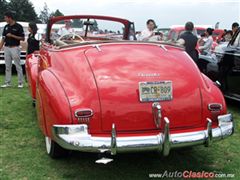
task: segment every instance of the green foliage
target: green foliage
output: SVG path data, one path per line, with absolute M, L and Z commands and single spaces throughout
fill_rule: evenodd
M 98 24 L 96 20 L 94 20 L 93 23 L 94 24 L 88 27 L 90 27 L 90 31 L 98 31 Z
M 0 0 L 0 22 L 3 21 L 4 21 L 4 13 L 8 11 L 12 11 L 15 15 L 15 19 L 18 21 L 32 22 L 41 23 L 47 23 L 49 18 L 54 16 L 55 17 L 60 16 L 64 16 L 64 14 L 58 9 L 55 11 L 51 13 L 46 3 L 44 3 L 44 7 L 43 8 L 40 12 L 39 17 L 37 14 L 33 5 L 30 0 L 8 0 L 10 1 L 4 0 Z
M 8 9 L 14 12 L 15 12 L 15 19 L 19 21 L 34 22 L 38 22 L 38 18 L 33 5 L 29 0 L 10 0 L 10 2 L 8 4 Z
M 49 19 L 51 14 L 48 12 L 50 11 L 46 3 L 44 3 L 43 11 L 42 9 L 39 16 L 39 20 L 43 23 L 47 23 Z
M 0 0 L 0 22 L 4 20 L 4 14 L 8 9 L 8 4 L 6 0 Z
M 74 28 L 82 28 L 83 26 L 83 21 L 79 19 L 73 19 L 72 26 Z
M 43 9 L 40 13 L 39 18 L 41 22 L 46 24 L 48 22 L 49 18 L 54 17 L 60 16 L 64 16 L 64 14 L 58 9 L 54 12 L 50 13 L 50 9 L 48 7 L 46 3 L 44 3 L 44 5 Z M 59 25 L 59 23 L 61 24 L 65 23 L 62 21 L 63 22 L 58 22 Z
M 52 12 L 50 16 L 53 17 L 63 16 L 65 15 L 61 12 L 60 11 L 58 8 L 55 12 Z

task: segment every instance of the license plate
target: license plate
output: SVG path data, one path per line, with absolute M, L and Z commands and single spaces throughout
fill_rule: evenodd
M 140 101 L 142 102 L 146 102 L 161 101 L 172 100 L 172 81 L 160 81 L 158 82 L 139 82 L 139 93 Z

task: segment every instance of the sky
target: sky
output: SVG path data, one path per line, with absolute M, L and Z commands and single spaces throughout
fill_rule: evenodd
M 220 28 L 231 29 L 231 23 L 240 21 L 240 0 L 47 0 L 43 1 L 37 0 L 31 0 L 34 6 L 37 13 L 39 13 L 43 8 L 45 1 L 50 11 L 54 11 L 58 9 L 65 15 L 83 15 L 87 14 L 96 15 L 103 15 L 119 17 L 127 19 L 134 22 L 136 30 L 141 30 L 145 29 L 147 19 L 154 19 L 159 28 L 169 27 L 172 25 L 182 25 L 186 23 L 184 22 L 191 21 L 197 25 L 211 25 L 215 26 L 216 22 L 220 22 Z

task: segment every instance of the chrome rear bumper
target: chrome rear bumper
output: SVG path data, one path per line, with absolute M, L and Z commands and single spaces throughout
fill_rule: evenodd
M 112 127 L 111 137 L 100 137 L 92 136 L 88 133 L 88 129 L 87 125 L 83 124 L 79 125 L 54 125 L 52 129 L 54 140 L 55 141 L 64 148 L 71 150 L 76 150 L 88 152 L 111 152 L 112 155 L 114 155 L 118 152 L 143 151 L 154 150 L 158 151 L 162 151 L 163 155 L 167 156 L 172 148 L 184 147 L 189 146 L 198 145 L 203 144 L 201 145 L 209 146 L 211 142 L 216 140 L 220 140 L 233 134 L 234 130 L 234 126 L 233 119 L 231 114 L 224 115 L 218 116 L 218 124 L 219 124 L 217 128 L 212 128 L 212 121 L 209 119 L 207 119 L 207 126 L 205 130 L 184 133 L 180 133 L 170 134 L 169 127 L 170 121 L 165 116 L 164 121 L 164 125 L 163 132 L 156 135 L 146 136 L 139 136 L 117 137 L 116 129 L 114 123 Z

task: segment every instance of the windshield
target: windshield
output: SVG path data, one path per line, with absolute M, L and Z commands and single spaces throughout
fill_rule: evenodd
M 107 20 L 96 19 L 92 19 L 88 18 L 89 19 L 68 19 L 63 21 L 59 21 L 54 24 L 53 24 L 50 35 L 50 39 L 53 44 L 57 46 L 62 46 L 66 45 L 79 43 L 91 41 L 102 40 L 122 40 L 123 38 L 125 26 L 120 22 L 111 21 Z

